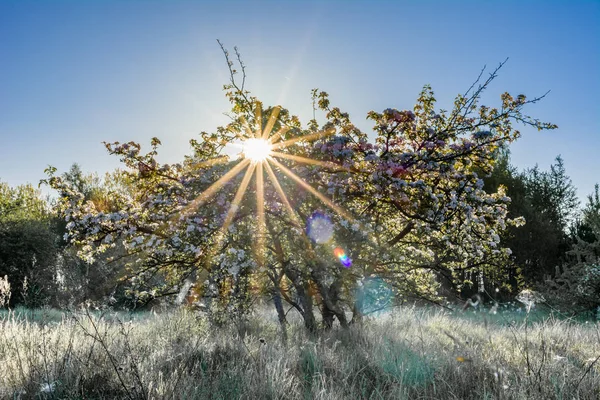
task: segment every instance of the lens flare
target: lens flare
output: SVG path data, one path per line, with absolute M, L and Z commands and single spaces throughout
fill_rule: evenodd
M 346 255 L 344 250 L 340 247 L 336 247 L 334 250 L 334 254 L 340 261 L 344 267 L 349 268 L 352 264 L 352 260 Z
M 333 235 L 333 225 L 330 219 L 324 214 L 316 210 L 308 219 L 306 226 L 306 235 L 310 238 L 315 242 L 319 244 L 327 243 L 331 239 Z
M 354 293 L 356 301 L 356 306 L 359 311 L 364 314 L 369 314 L 380 315 L 386 313 L 393 304 L 394 302 L 394 293 L 392 289 L 384 280 L 379 277 L 366 277 L 359 281 Z

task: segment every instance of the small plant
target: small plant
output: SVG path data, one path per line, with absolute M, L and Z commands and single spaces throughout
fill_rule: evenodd
M 529 313 L 533 307 L 534 308 L 536 303 L 541 303 L 545 302 L 544 297 L 540 294 L 532 290 L 526 289 L 519 293 L 516 299 L 520 302 L 525 305 L 527 313 Z
M 10 300 L 11 296 L 11 286 L 7 276 L 6 274 L 3 279 L 0 276 L 0 308 L 3 308 L 4 306 L 8 307 L 9 305 Z

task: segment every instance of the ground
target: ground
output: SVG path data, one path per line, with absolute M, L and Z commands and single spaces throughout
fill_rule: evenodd
M 305 333 L 300 320 L 291 315 L 287 345 L 281 342 L 275 313 L 265 306 L 244 322 L 219 328 L 211 327 L 204 317 L 189 311 L 177 310 L 160 314 L 99 311 L 66 313 L 54 310 L 17 310 L 0 312 L 0 398 L 112 399 L 117 398 L 186 399 L 399 399 L 554 399 L 600 399 L 600 323 L 593 321 L 576 321 L 540 308 L 529 313 L 506 306 L 493 315 L 486 311 L 451 312 L 438 309 L 402 307 L 371 318 L 346 330 L 337 327 L 314 338 Z

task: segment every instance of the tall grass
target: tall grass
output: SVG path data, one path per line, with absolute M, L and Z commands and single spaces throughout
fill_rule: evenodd
M 298 320 L 291 322 L 287 345 L 279 340 L 276 316 L 269 311 L 257 313 L 244 323 L 217 329 L 210 327 L 203 317 L 182 310 L 155 316 L 102 313 L 57 314 L 49 312 L 46 319 L 39 315 L 13 312 L 0 315 L 0 398 L 107 399 L 369 399 L 591 399 L 600 398 L 600 323 L 583 324 L 554 318 L 532 321 L 512 313 L 495 316 L 473 313 L 457 314 L 403 307 L 345 331 L 337 328 L 316 337 L 307 336 Z

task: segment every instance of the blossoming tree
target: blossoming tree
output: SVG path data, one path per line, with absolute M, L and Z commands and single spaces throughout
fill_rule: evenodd
M 232 82 L 224 88 L 233 105 L 230 123 L 191 142 L 192 153 L 180 163 L 171 165 L 157 163 L 156 157 L 160 141 L 154 137 L 146 154 L 138 143 L 106 143 L 107 150 L 124 162 L 123 179 L 130 182 L 131 191 L 112 194 L 119 209 L 104 213 L 52 172 L 47 182 L 61 194 L 61 209 L 68 223 L 68 238 L 80 247 L 80 255 L 90 261 L 119 242 L 131 258 L 122 277 L 131 283 L 131 293 L 141 301 L 190 288 L 197 295 L 215 298 L 213 306 L 223 312 L 246 311 L 251 297 L 270 293 L 281 323 L 285 328 L 285 302 L 302 314 L 307 330 L 316 331 L 315 305 L 319 308 L 324 326 L 331 327 L 335 319 L 343 326 L 361 317 L 373 305 L 386 303 L 392 295 L 397 298 L 415 296 L 436 301 L 441 278 L 460 286 L 463 271 L 500 276 L 510 250 L 502 247 L 498 236 L 508 225 L 524 222 L 506 218 L 509 199 L 501 186 L 493 195 L 484 192 L 481 177 L 492 170 L 497 149 L 520 137 L 515 122 L 543 129 L 556 128 L 523 114 L 523 107 L 539 100 L 502 94 L 500 107 L 493 108 L 477 104 L 482 93 L 496 76 L 497 68 L 484 82 L 479 79 L 465 94 L 457 96 L 452 111 L 435 110 L 435 96 L 429 85 L 424 88 L 412 110 L 388 109 L 367 114 L 374 124 L 373 135 L 360 131 L 350 120 L 349 115 L 332 106 L 326 92 L 313 91 L 314 106 L 325 113 L 325 122 L 321 127 L 315 119 L 303 128 L 298 118 L 279 106 L 266 108 L 244 89 L 246 70 L 237 53 L 243 77 L 241 84 L 235 80 L 235 70 L 227 52 Z M 224 154 L 226 144 L 242 142 L 242 153 L 236 158 Z M 260 157 L 251 149 L 265 145 Z

